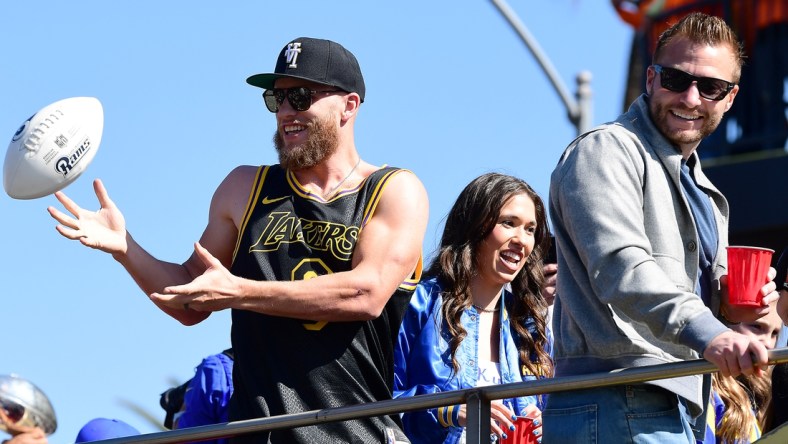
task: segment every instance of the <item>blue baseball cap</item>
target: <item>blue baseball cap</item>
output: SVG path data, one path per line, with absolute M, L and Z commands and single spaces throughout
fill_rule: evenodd
M 88 442 L 130 436 L 141 434 L 138 430 L 126 423 L 117 419 L 97 418 L 90 421 L 80 429 L 76 439 L 76 443 Z

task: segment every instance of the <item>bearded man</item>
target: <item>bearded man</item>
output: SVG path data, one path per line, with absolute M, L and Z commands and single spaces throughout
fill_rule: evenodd
M 760 288 L 764 301 L 754 308 L 728 304 L 727 289 L 728 202 L 703 173 L 696 150 L 701 141 L 713 132 L 736 98 L 743 59 L 741 44 L 731 28 L 721 18 L 692 12 L 661 34 L 646 74 L 646 90 L 618 120 L 600 126 L 577 138 L 566 149 L 551 176 L 550 209 L 557 244 L 559 269 L 553 322 L 555 346 L 555 376 L 560 377 L 703 358 L 715 364 L 722 376 L 760 375 L 768 362 L 768 352 L 761 342 L 729 329 L 730 324 L 766 317 L 778 298 L 773 281 Z M 710 395 L 710 376 L 692 375 L 637 384 L 595 388 L 550 394 L 544 412 L 544 443 L 624 442 L 687 443 L 704 438 L 706 416 L 702 414 Z M 776 271 L 771 269 L 763 282 L 774 279 Z
M 248 77 L 247 83 L 265 89 L 262 99 L 276 117 L 277 127 L 274 140 L 280 164 L 236 167 L 218 187 L 211 201 L 208 224 L 190 257 L 182 265 L 160 261 L 145 251 L 126 231 L 124 219 L 98 179 L 94 186 L 101 208 L 97 213 L 83 210 L 61 192 L 55 195 L 73 217 L 51 207 L 50 214 L 61 224 L 56 228 L 63 236 L 112 254 L 158 307 L 185 325 L 198 324 L 216 310 L 232 309 L 232 347 L 235 353 L 230 421 L 294 413 L 391 399 L 393 381 L 393 344 L 404 312 L 421 273 L 421 248 L 427 222 L 428 203 L 425 189 L 415 175 L 404 169 L 374 166 L 362 161 L 354 143 L 354 124 L 365 95 L 365 83 L 355 56 L 336 42 L 303 37 L 290 41 L 280 52 L 274 72 Z M 392 415 L 238 436 L 233 442 L 348 442 L 381 443 L 406 442 L 398 415 Z

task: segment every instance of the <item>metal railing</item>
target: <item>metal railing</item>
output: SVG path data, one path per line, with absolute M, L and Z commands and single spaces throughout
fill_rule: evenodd
M 98 441 L 105 444 L 132 443 L 163 444 L 205 440 L 279 429 L 322 424 L 332 422 L 395 414 L 449 405 L 467 404 L 466 443 L 483 442 L 479 437 L 490 435 L 490 401 L 498 399 L 635 383 L 714 372 L 718 367 L 703 359 L 623 369 L 577 376 L 552 378 L 422 395 L 411 397 L 271 417 L 254 419 Z M 788 347 L 769 351 L 769 364 L 788 363 Z

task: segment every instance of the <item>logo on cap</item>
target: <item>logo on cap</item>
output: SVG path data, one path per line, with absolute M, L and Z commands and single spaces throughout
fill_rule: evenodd
M 297 68 L 297 61 L 298 55 L 301 51 L 301 43 L 298 42 L 288 43 L 287 49 L 285 52 L 286 59 L 289 64 L 288 68 Z

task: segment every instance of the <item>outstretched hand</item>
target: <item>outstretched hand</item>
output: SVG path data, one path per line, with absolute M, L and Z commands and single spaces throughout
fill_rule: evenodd
M 239 294 L 238 278 L 230 273 L 223 264 L 198 242 L 195 242 L 195 254 L 203 263 L 206 268 L 204 272 L 187 284 L 166 287 L 159 293 L 154 293 L 149 296 L 155 303 L 179 310 L 192 310 L 208 312 L 230 308 L 229 303 L 233 298 Z
M 93 183 L 95 193 L 100 205 L 100 209 L 94 212 L 83 209 L 61 191 L 54 193 L 57 199 L 72 216 L 66 214 L 51 206 L 46 209 L 54 219 L 60 223 L 55 227 L 61 235 L 72 240 L 79 240 L 83 245 L 113 254 L 124 254 L 127 249 L 126 230 L 124 217 L 109 196 L 101 181 L 97 178 Z

